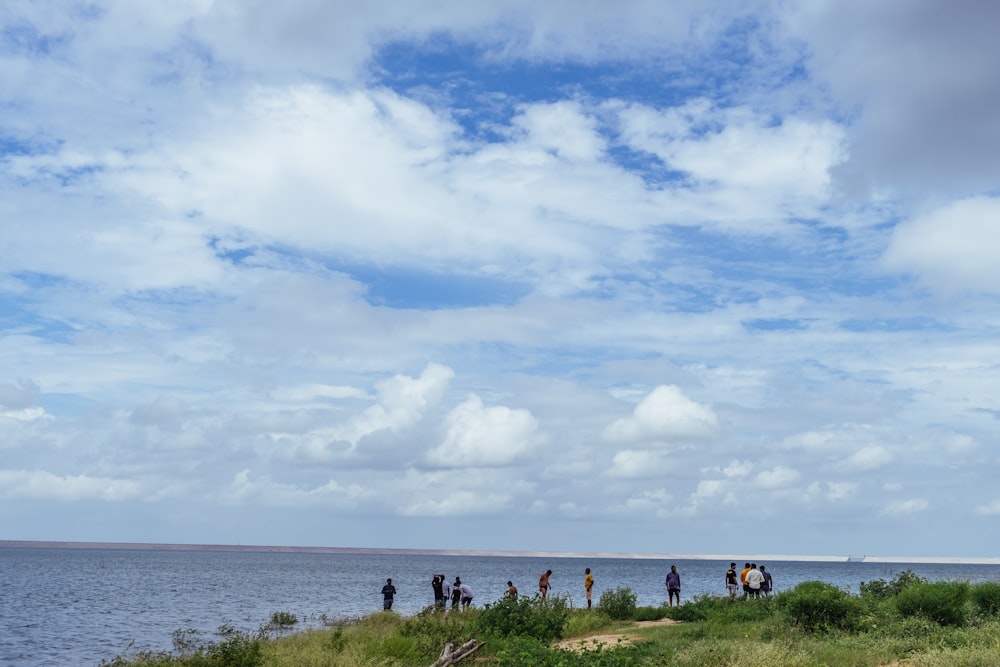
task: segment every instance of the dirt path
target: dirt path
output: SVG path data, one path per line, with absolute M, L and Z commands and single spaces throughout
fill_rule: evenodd
M 671 619 L 660 619 L 662 620 L 634 622 L 631 626 L 616 633 L 600 634 L 563 640 L 554 645 L 559 649 L 579 652 L 585 649 L 591 649 L 601 646 L 611 648 L 620 645 L 626 645 L 642 638 L 633 631 L 643 628 L 675 624 L 679 622 Z

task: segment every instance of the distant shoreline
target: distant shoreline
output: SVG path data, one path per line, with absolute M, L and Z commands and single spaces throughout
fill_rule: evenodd
M 564 558 L 626 559 L 682 560 L 706 560 L 729 561 L 733 560 L 834 562 L 1000 565 L 1000 557 L 935 557 L 844 555 L 834 556 L 755 554 L 703 554 L 521 551 L 459 550 L 386 548 L 248 545 L 150 543 L 0 540 L 0 548 L 92 549 L 150 551 L 258 552 L 372 555 L 404 555 L 500 557 Z

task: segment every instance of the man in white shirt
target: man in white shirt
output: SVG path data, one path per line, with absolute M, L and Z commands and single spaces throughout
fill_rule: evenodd
M 749 588 L 750 596 L 756 598 L 760 598 L 760 589 L 765 577 L 757 568 L 756 564 L 752 562 L 750 571 L 747 574 L 746 580 Z

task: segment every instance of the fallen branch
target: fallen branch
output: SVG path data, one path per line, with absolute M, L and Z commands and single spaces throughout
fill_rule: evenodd
M 449 667 L 458 663 L 471 655 L 484 644 L 474 639 L 471 639 L 456 649 L 451 642 L 446 643 L 440 657 L 431 667 Z

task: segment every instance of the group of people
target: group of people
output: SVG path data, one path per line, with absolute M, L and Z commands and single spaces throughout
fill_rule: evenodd
M 742 570 L 737 574 L 736 563 L 732 562 L 725 576 L 725 587 L 730 597 L 734 599 L 739 592 L 742 585 L 743 598 L 756 598 L 769 595 L 773 589 L 773 578 L 764 565 L 758 567 L 756 563 L 747 562 Z
M 742 570 L 737 572 L 736 563 L 732 562 L 725 574 L 725 588 L 731 599 L 735 598 L 742 586 L 743 598 L 756 598 L 769 595 L 773 589 L 773 578 L 764 565 L 747 562 Z M 669 605 L 680 604 L 681 581 L 676 566 L 672 565 L 665 581 Z
M 474 598 L 474 594 L 471 587 L 461 581 L 460 577 L 456 576 L 453 584 L 449 584 L 444 574 L 434 574 L 431 583 L 434 595 L 434 607 L 442 610 L 450 603 L 452 609 L 467 609 L 471 604 Z
M 766 571 L 765 566 L 747 562 L 742 571 L 737 572 L 734 561 L 725 574 L 725 589 L 731 598 L 735 598 L 742 588 L 744 598 L 756 598 L 769 595 L 773 588 L 772 575 Z M 456 576 L 453 584 L 449 584 L 444 574 L 434 574 L 431 583 L 434 595 L 434 607 L 440 609 L 445 609 L 449 602 L 452 609 L 467 609 L 472 603 L 474 596 L 472 589 Z M 665 581 L 669 606 L 680 605 L 681 579 L 675 565 L 671 565 Z M 550 578 L 554 571 L 548 569 L 539 576 L 538 588 L 542 601 L 546 600 L 551 587 Z M 390 577 L 382 589 L 384 610 L 391 610 L 396 590 Z M 585 569 L 584 586 L 588 608 L 592 608 L 593 575 L 589 567 Z M 518 598 L 518 590 L 512 581 L 507 581 L 507 596 L 514 599 Z

